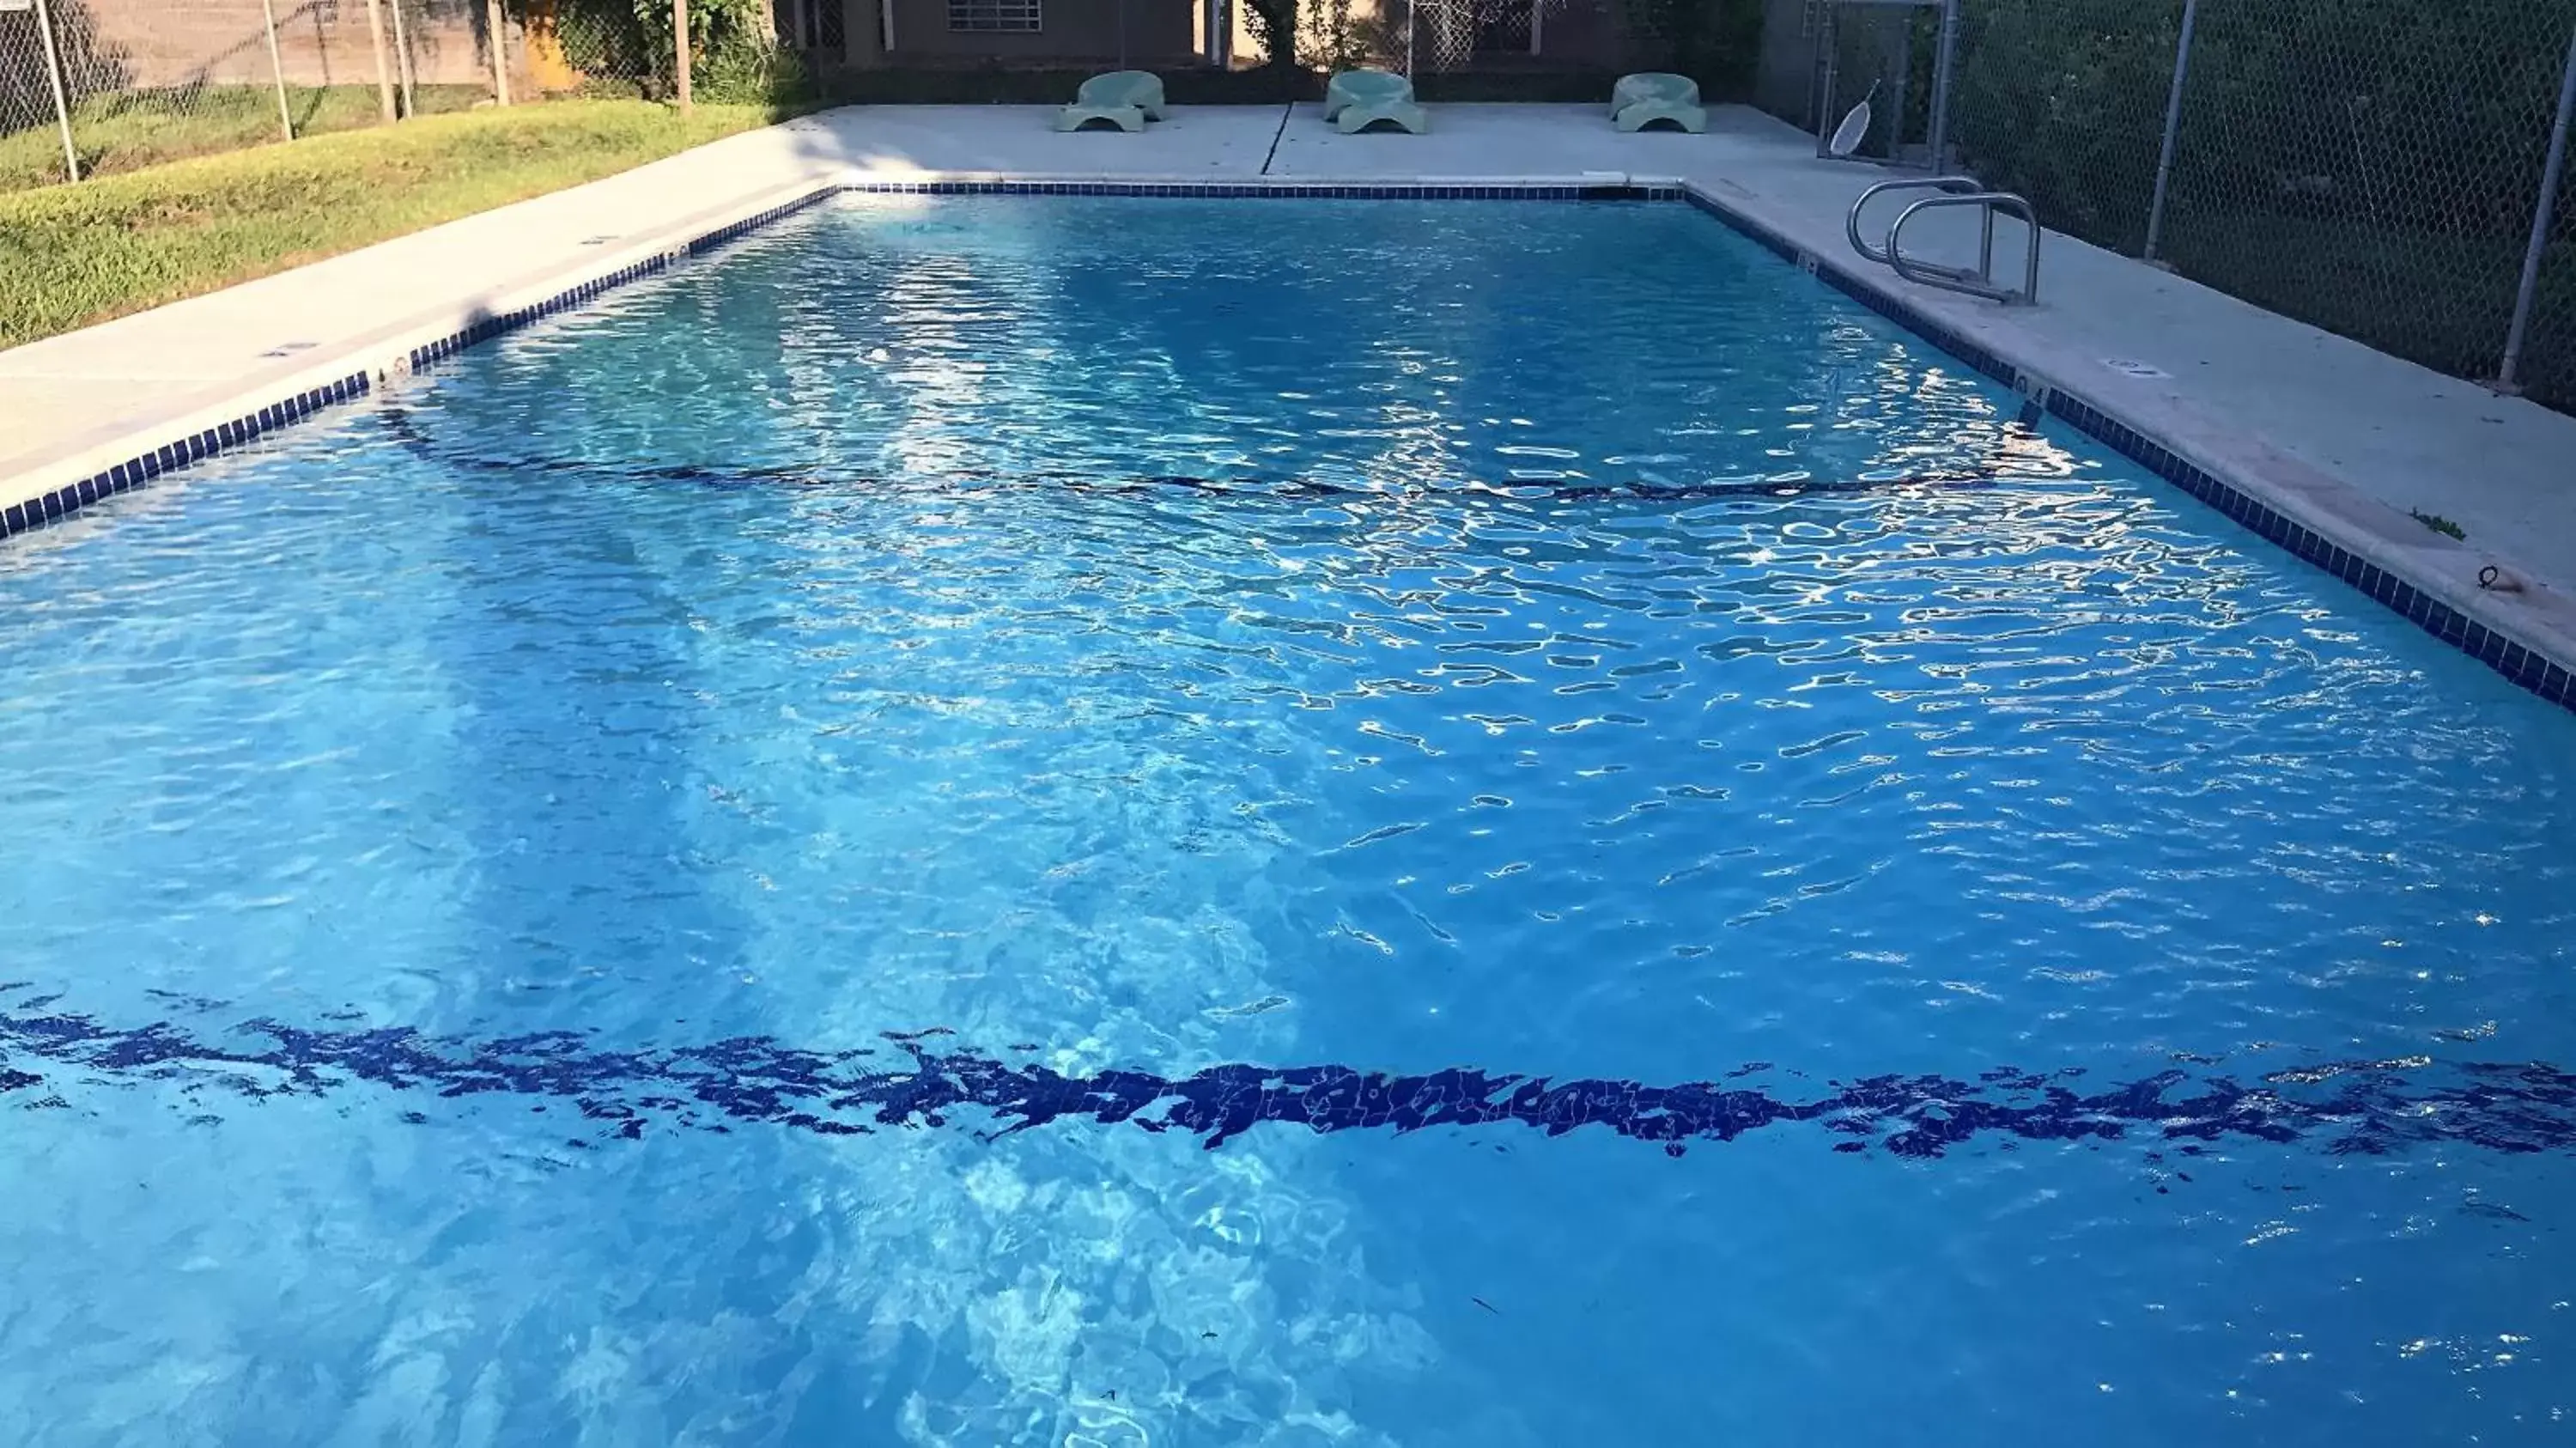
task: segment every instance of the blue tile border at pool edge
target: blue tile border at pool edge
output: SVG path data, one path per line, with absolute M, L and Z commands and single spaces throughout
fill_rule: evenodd
M 374 388 L 371 373 L 362 369 L 254 408 L 237 418 L 149 448 L 133 457 L 0 512 L 0 539 L 54 522 L 92 502 L 140 486 L 154 478 L 237 447 L 328 406 L 365 396 Z M 665 253 L 575 285 L 541 301 L 509 312 L 478 318 L 459 330 L 410 349 L 404 361 L 415 371 L 470 346 L 565 309 L 617 285 L 663 270 L 676 256 L 701 254 L 836 193 L 838 187 L 826 185 L 785 203 L 735 221 L 677 245 Z
M 850 181 L 819 185 L 801 196 L 733 221 L 609 274 L 582 281 L 531 305 L 476 319 L 457 331 L 409 349 L 406 364 L 415 371 L 631 281 L 665 271 L 675 260 L 700 255 L 838 194 L 998 195 L 1010 194 L 1252 198 L 1261 197 L 1685 202 L 2006 387 L 2023 387 L 2021 373 L 2001 356 L 1900 298 L 1866 285 L 1839 266 L 1820 265 L 1785 235 L 1692 187 L 1673 182 L 1639 182 L 1623 178 L 1593 182 L 1243 182 L 946 180 Z M 2344 549 L 2059 387 L 2049 386 L 2032 397 L 2023 420 L 2052 414 L 2302 559 L 2309 561 L 2546 701 L 2576 710 L 2576 674 L 2473 621 L 2433 596 Z M 254 409 L 239 418 L 162 445 L 0 512 L 0 538 L 43 526 L 86 505 L 274 431 L 321 408 L 368 394 L 372 378 L 362 370 Z
M 0 511 L 0 539 L 59 520 L 86 505 L 141 486 L 153 479 L 240 445 L 299 420 L 322 408 L 369 393 L 371 377 L 363 369 L 263 405 L 234 419 L 145 449 L 129 458 Z
M 476 344 L 576 306 L 616 286 L 664 271 L 678 259 L 703 254 L 831 196 L 839 188 L 825 186 L 792 200 L 739 219 L 675 245 L 665 252 L 581 283 L 527 306 L 481 318 L 459 331 L 412 348 L 406 357 L 410 369 L 416 372 Z
M 2576 674 L 2475 622 L 2439 599 L 2343 548 L 2095 406 L 2054 384 L 2040 388 L 2023 415 L 2029 423 L 2042 412 L 2055 416 L 2299 558 L 2320 567 L 2444 643 L 2471 655 L 2507 680 L 2549 702 L 2576 710 Z M 1693 189 L 1682 192 L 1691 205 L 1815 275 L 1825 284 L 1932 343 L 1990 379 L 2018 390 L 2025 385 L 2021 372 L 1997 353 L 1968 339 L 1910 303 L 1865 284 L 1839 267 L 1810 263 L 1804 250 L 1779 232 Z
M 2568 671 L 2502 634 L 2479 624 L 2435 595 L 2382 568 L 2199 467 L 2065 390 L 2051 387 L 2045 401 L 2046 410 L 2220 511 L 2275 545 L 2337 577 L 2369 599 L 2393 611 L 2439 641 L 2470 655 L 2515 685 L 2563 707 L 2576 708 Z

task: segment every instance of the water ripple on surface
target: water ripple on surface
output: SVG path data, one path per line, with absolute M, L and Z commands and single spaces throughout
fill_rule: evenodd
M 1876 1442 L 1894 1422 L 2021 1442 L 2540 1441 L 2557 1403 L 2546 1366 L 2485 1364 L 2474 1383 L 2388 1345 L 2533 1331 L 2568 1275 L 2564 1077 L 2537 1062 L 2576 1062 L 2576 738 L 2570 720 L 2057 425 L 1687 207 L 884 198 L 831 205 L 0 549 L 0 978 L 34 982 L 7 1018 L 8 1109 L 0 1441 L 163 1441 L 1381 1444 Z M 2197 1193 L 2153 1196 L 2139 1158 L 2188 1149 Z

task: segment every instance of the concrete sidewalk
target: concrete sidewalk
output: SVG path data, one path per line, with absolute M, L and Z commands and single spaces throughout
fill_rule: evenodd
M 2406 363 L 2061 235 L 2046 237 L 2040 307 L 2011 309 L 1909 284 L 1852 256 L 1843 228 L 1851 198 L 1885 172 L 1814 159 L 1812 140 L 1763 114 L 1735 107 L 1714 112 L 1709 135 L 1617 134 L 1597 107 L 1438 105 L 1428 136 L 1341 136 L 1311 107 L 1184 108 L 1143 136 L 1052 133 L 1041 107 L 869 107 L 838 110 L 730 139 L 637 170 L 139 316 L 0 353 L 0 505 L 18 501 L 318 378 L 376 366 L 404 345 L 612 271 L 831 180 L 900 177 L 1127 178 L 1177 181 L 1615 179 L 1684 181 L 1871 289 L 1900 298 L 2043 380 L 2073 390 L 2244 488 L 2275 501 L 2465 611 L 2576 667 L 2576 420 Z M 1972 243 L 1967 215 L 1953 212 L 1922 230 L 1927 255 L 1963 257 Z M 2491 561 L 2531 584 L 2521 595 L 2482 592 L 2475 577 Z M 2469 536 L 2456 544 L 2407 518 L 2410 508 L 2456 520 Z M 2004 236 L 1998 269 L 2011 268 L 2021 239 Z

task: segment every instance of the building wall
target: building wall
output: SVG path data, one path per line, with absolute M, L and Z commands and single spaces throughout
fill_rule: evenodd
M 1546 6 L 1540 23 L 1539 58 L 1565 65 L 1625 70 L 1635 63 L 1634 48 L 1615 5 L 1607 0 L 1568 0 L 1561 4 Z
M 1533 66 L 1623 68 L 1632 50 L 1614 0 L 1538 0 L 1545 12 L 1538 22 L 1538 47 L 1527 63 Z M 1351 19 L 1378 23 L 1400 40 L 1408 13 L 1415 23 L 1415 69 L 1425 74 L 1441 68 L 1443 15 L 1439 0 L 1350 0 Z M 1256 64 L 1263 55 L 1240 0 L 1232 4 L 1233 52 L 1240 64 Z M 1465 0 L 1454 0 L 1446 18 L 1460 48 L 1466 46 L 1473 27 Z M 1492 62 L 1488 57 L 1459 55 L 1448 68 L 1461 70 Z
M 880 0 L 837 0 L 842 9 L 844 46 L 841 63 L 854 66 L 871 66 L 884 64 L 881 36 Z M 817 3 L 836 3 L 836 0 L 817 0 Z
M 1192 0 L 1041 0 L 1041 31 L 958 31 L 949 29 L 947 0 L 890 0 L 894 7 L 894 48 L 885 63 L 900 64 L 913 57 L 986 57 L 1032 60 L 1114 60 L 1123 53 L 1133 63 L 1191 58 L 1199 48 Z M 867 7 L 868 51 L 875 52 L 879 21 L 872 4 Z M 849 50 L 854 63 L 863 53 L 853 24 Z
M 1822 0 L 1766 0 L 1761 50 L 1755 81 L 1755 104 L 1810 131 L 1816 127 L 1816 68 L 1819 52 Z
M 961 32 L 948 30 L 946 0 L 836 0 L 843 8 L 844 64 L 859 66 L 970 62 L 980 58 L 1005 61 L 1108 60 L 1118 56 L 1118 0 L 1046 0 L 1040 32 Z M 1523 62 L 1534 67 L 1632 68 L 1638 52 L 1625 30 L 1616 0 L 1551 0 L 1541 21 L 1539 53 Z M 1210 0 L 1127 0 L 1127 54 L 1134 64 L 1197 62 L 1204 55 Z M 1229 0 L 1222 11 L 1230 37 L 1230 59 L 1237 67 L 1257 64 L 1261 57 L 1241 0 Z M 1427 72 L 1437 67 L 1435 0 L 1420 0 L 1417 69 Z M 1412 5 L 1406 0 L 1351 0 L 1354 20 L 1388 20 L 1398 32 Z M 895 7 L 895 50 L 889 55 L 881 48 L 882 4 Z M 1461 28 L 1466 24 L 1463 3 L 1456 12 Z M 1472 64 L 1489 64 L 1499 58 L 1476 57 Z

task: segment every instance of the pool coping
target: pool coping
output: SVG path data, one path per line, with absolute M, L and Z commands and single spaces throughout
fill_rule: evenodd
M 2224 447 L 2138 417 L 2065 380 L 2069 372 L 2008 335 L 1985 340 L 1920 306 L 1903 281 L 1806 248 L 1737 199 L 1689 179 L 1600 171 L 1564 176 L 1283 177 L 1221 181 L 1175 177 L 928 171 L 895 178 L 854 169 L 808 177 L 677 218 L 599 254 L 504 281 L 489 304 L 440 305 L 328 349 L 278 358 L 280 364 L 76 438 L 0 484 L 0 539 L 48 525 L 88 505 L 225 452 L 338 403 L 357 399 L 456 353 L 696 256 L 836 194 L 1065 194 L 1210 198 L 1623 199 L 1685 202 L 2025 398 L 2024 420 L 2053 416 L 2358 591 L 2547 702 L 2576 710 L 2576 606 L 2546 590 L 2506 591 L 2457 574 L 2475 555 L 2418 541 L 2394 509 L 2285 457 L 2229 458 Z
M 1865 270 L 1847 256 L 1815 252 L 1696 181 L 1674 180 L 1672 184 L 1696 207 L 2024 397 L 2025 417 L 2054 416 L 2307 563 L 2311 563 L 2547 702 L 2576 711 L 2576 604 L 2545 590 L 2489 587 L 2476 575 L 2463 579 L 2446 574 L 2445 566 L 2475 565 L 2477 555 L 2461 548 L 2417 541 L 2429 536 L 2418 521 L 2291 459 L 2275 455 L 2254 462 L 2220 457 L 2206 439 L 2152 424 L 2065 380 L 2073 372 L 2002 336 L 1988 344 L 1918 305 L 1894 273 Z

